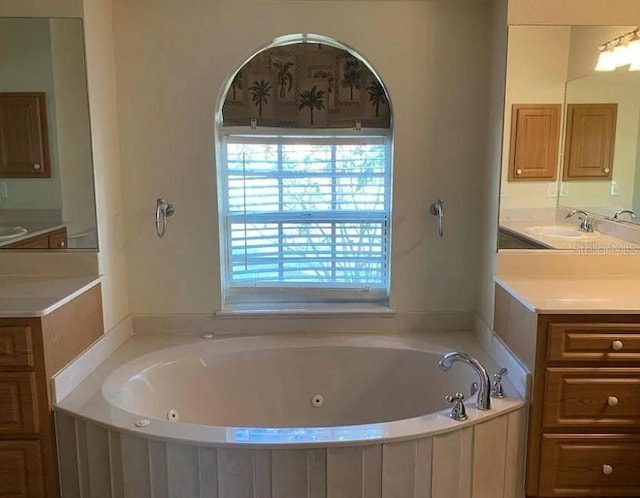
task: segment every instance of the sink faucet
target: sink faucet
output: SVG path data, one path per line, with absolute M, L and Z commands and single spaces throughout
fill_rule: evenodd
M 634 211 L 630 210 L 622 210 L 615 213 L 612 219 L 614 221 L 619 222 L 621 221 L 620 216 L 624 214 L 628 214 L 631 220 L 638 218 L 637 217 Z
M 480 410 L 488 410 L 491 408 L 490 403 L 490 379 L 487 371 L 477 359 L 463 352 L 457 352 L 453 351 L 444 355 L 439 362 L 440 368 L 445 371 L 449 371 L 455 362 L 461 362 L 467 364 L 475 370 L 480 379 L 480 384 L 477 399 L 477 408 Z
M 594 222 L 585 211 L 579 210 L 574 210 L 566 215 L 565 219 L 568 219 L 578 213 L 582 215 L 578 218 L 582 221 L 581 222 L 579 229 L 585 232 L 591 233 L 594 232 Z

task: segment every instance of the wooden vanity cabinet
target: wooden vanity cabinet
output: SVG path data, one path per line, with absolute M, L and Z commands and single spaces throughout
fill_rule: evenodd
M 8 245 L 2 247 L 6 249 L 65 249 L 68 247 L 67 232 L 66 227 L 54 230 L 33 237 L 29 237 Z
M 99 284 L 42 318 L 0 318 L 0 497 L 23 498 L 59 498 L 59 490 L 55 438 L 52 407 L 53 403 L 50 383 L 52 376 L 103 334 L 101 298 L 101 290 Z
M 617 104 L 568 104 L 563 175 L 563 180 L 612 180 L 617 116 Z
M 640 497 L 640 315 L 536 314 L 526 308 L 501 287 L 497 285 L 495 331 L 534 373 L 530 404 L 526 472 L 526 496 L 530 498 L 581 497 Z
M 46 178 L 51 177 L 46 98 L 44 93 L 0 93 L 0 178 Z
M 561 104 L 514 104 L 512 108 L 508 181 L 554 181 L 557 177 L 557 171 L 560 136 Z

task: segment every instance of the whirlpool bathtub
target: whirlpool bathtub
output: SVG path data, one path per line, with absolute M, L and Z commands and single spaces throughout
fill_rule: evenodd
M 468 334 L 452 334 L 448 340 L 435 342 L 426 338 L 371 335 L 279 336 L 221 339 L 150 336 L 134 336 L 57 406 L 56 417 L 63 497 L 138 497 L 299 498 L 392 498 L 485 496 L 510 498 L 520 496 L 523 435 L 523 401 L 516 397 L 494 400 L 490 411 L 476 411 L 474 399 L 466 400 L 468 419 L 462 423 L 449 418 L 445 395 L 463 391 L 468 398 L 471 384 L 478 378 L 469 366 L 457 363 L 449 373 L 439 369 L 438 359 L 453 348 L 475 355 L 490 371 L 498 369 Z

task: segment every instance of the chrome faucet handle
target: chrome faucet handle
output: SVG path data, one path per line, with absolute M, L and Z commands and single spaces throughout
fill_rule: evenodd
M 463 403 L 464 397 L 463 393 L 458 392 L 453 395 L 449 395 L 445 396 L 445 400 L 449 403 L 453 404 L 450 414 L 451 418 L 458 421 L 463 421 L 467 419 L 466 409 Z
M 506 368 L 502 368 L 500 371 L 494 374 L 494 380 L 492 384 L 491 391 L 490 393 L 492 397 L 501 399 L 506 397 L 503 390 L 502 381 L 502 377 L 508 374 L 508 370 Z

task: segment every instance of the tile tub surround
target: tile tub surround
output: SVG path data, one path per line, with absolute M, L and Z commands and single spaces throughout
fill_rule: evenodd
M 520 496 L 504 489 L 520 489 L 522 458 L 505 458 L 509 468 L 501 464 L 492 483 L 471 480 L 471 473 L 463 475 L 459 484 L 450 482 L 450 477 L 459 467 L 460 454 L 469 457 L 469 465 L 482 466 L 494 457 L 471 457 L 481 451 L 468 446 L 492 428 L 502 431 L 499 436 L 492 431 L 491 442 L 481 448 L 494 454 L 496 441 L 505 445 L 505 455 L 519 452 L 519 439 L 523 400 L 516 398 L 494 401 L 494 409 L 484 413 L 469 407 L 469 421 L 457 423 L 448 417 L 448 410 L 425 416 L 397 422 L 373 424 L 376 434 L 360 437 L 357 427 L 318 429 L 312 437 L 322 438 L 305 442 L 292 441 L 288 436 L 301 437 L 295 430 L 284 429 L 268 441 L 248 441 L 245 432 L 227 428 L 168 422 L 154 418 L 148 427 L 136 428 L 133 423 L 141 417 L 96 400 L 101 397 L 104 379 L 117 367 L 144 354 L 174 346 L 197 345 L 204 340 L 196 337 L 154 334 L 133 336 L 57 406 L 61 462 L 70 462 L 62 468 L 64 496 L 75 497 L 81 488 L 85 496 L 149 496 L 152 489 L 161 496 L 214 496 L 234 498 L 238 496 L 378 496 L 390 496 L 396 498 L 419 496 L 449 496 L 440 494 L 441 486 L 460 486 L 461 492 L 473 486 L 477 496 Z M 436 336 L 443 350 L 463 350 L 475 355 L 492 371 L 497 368 L 470 333 L 415 334 L 393 339 L 433 344 Z M 328 487 L 318 495 L 298 493 L 300 485 L 310 492 L 313 487 L 305 460 L 311 461 L 312 455 L 319 456 L 322 474 L 318 481 L 328 483 Z M 365 344 L 389 338 L 355 334 L 351 339 Z M 363 485 L 365 472 L 372 472 L 372 487 L 357 492 L 357 486 Z M 297 336 L 306 343 L 326 339 L 325 335 Z M 89 493 L 87 488 L 108 480 L 110 487 Z M 433 454 L 433 472 L 442 472 L 433 482 L 421 481 L 431 471 Z M 451 462 L 436 452 L 437 447 L 451 452 Z M 370 454 L 379 455 L 368 468 L 362 462 Z M 139 460 L 147 470 L 151 465 L 151 473 L 139 473 L 135 465 Z M 419 458 L 424 466 L 409 465 L 405 458 Z M 333 460 L 332 455 L 353 455 L 350 461 Z M 195 464 L 185 470 L 179 465 L 182 460 Z M 212 493 L 214 482 L 218 482 L 220 494 Z M 344 440 L 344 429 L 350 429 L 346 436 L 360 440 Z M 238 479 L 250 488 L 236 488 Z M 293 486 L 291 495 L 278 491 Z M 287 462 L 294 462 L 288 471 L 281 466 Z M 123 495 L 123 481 L 128 483 L 127 494 Z M 248 471 L 255 481 L 242 478 Z M 239 468 L 241 462 L 256 467 Z M 241 473 L 227 472 L 230 467 Z M 391 458 L 396 450 L 400 451 L 396 458 Z M 373 428 L 365 425 L 361 432 Z M 514 389 L 507 383 L 509 394 Z M 277 479 L 284 488 L 277 488 Z M 408 487 L 418 494 L 409 494 Z M 274 337 L 262 337 L 271 342 Z

